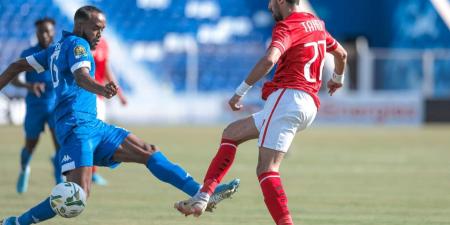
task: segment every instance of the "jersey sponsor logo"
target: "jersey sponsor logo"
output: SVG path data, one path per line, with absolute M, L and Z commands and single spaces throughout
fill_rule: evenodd
M 80 59 L 79 58 L 87 56 L 87 52 L 85 48 L 83 46 L 79 45 L 75 47 L 74 50 L 74 55 L 76 59 Z
M 66 155 L 65 154 L 62 160 L 62 163 L 67 162 L 72 160 L 70 156 Z

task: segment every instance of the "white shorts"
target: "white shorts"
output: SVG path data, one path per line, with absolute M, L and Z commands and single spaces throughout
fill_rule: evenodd
M 103 121 L 105 121 L 106 117 L 106 105 L 105 101 L 103 97 L 101 98 L 97 96 L 96 107 L 97 105 L 97 118 Z
M 309 127 L 312 123 L 317 113 L 317 108 L 313 99 L 310 95 L 303 91 L 292 89 L 279 89 L 268 97 L 263 110 L 252 115 L 256 126 L 260 133 L 258 141 L 258 146 L 267 148 L 283 152 L 287 152 L 291 144 L 296 133 Z

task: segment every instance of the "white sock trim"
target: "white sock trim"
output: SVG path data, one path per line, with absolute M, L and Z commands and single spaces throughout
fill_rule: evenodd
M 200 192 L 199 193 L 198 192 L 195 196 L 193 196 L 199 200 L 203 201 L 208 202 L 210 198 L 210 195 L 208 193 L 204 192 Z
M 260 180 L 262 181 L 258 182 L 261 184 L 266 180 L 269 178 L 280 178 L 280 175 L 269 175 L 271 176 L 267 176 Z
M 237 146 L 233 144 L 229 143 L 223 143 L 219 146 L 230 146 L 236 148 L 237 148 Z

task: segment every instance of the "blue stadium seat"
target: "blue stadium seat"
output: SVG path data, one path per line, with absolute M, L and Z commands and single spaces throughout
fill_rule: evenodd
M 265 50 L 265 44 L 270 37 L 272 29 L 271 24 L 260 26 L 255 26 L 253 16 L 256 12 L 267 11 L 267 1 L 243 0 L 212 1 L 198 0 L 171 0 L 167 8 L 161 9 L 138 8 L 137 1 L 109 0 L 88 0 L 87 3 L 96 5 L 104 11 L 108 18 L 108 26 L 114 28 L 122 40 L 131 46 L 138 42 L 163 42 L 168 33 L 189 34 L 196 37 L 201 27 L 205 25 L 217 26 L 224 17 L 247 17 L 253 26 L 250 32 L 244 35 L 233 35 L 229 41 L 221 44 L 215 44 L 211 43 L 199 44 L 199 71 L 198 86 L 200 91 L 224 91 L 234 89 L 244 77 L 248 74 L 252 67 Z M 11 61 L 18 57 L 21 51 L 28 46 L 34 35 L 34 19 L 45 16 L 52 16 L 57 22 L 57 39 L 60 38 L 61 29 L 70 29 L 72 25 L 72 18 L 67 17 L 51 0 L 20 0 L 8 1 L 2 0 L 0 6 L 0 42 L 2 46 L 0 53 L 0 69 L 5 69 L 6 63 Z M 410 89 L 420 87 L 421 74 L 416 71 L 421 71 L 421 63 L 412 61 L 408 62 L 376 62 L 375 85 L 378 89 Z M 186 53 L 167 53 L 161 62 L 143 62 L 148 70 L 155 74 L 157 80 L 169 83 L 178 91 L 182 92 L 186 90 Z M 220 17 L 204 18 L 185 18 L 186 5 L 193 2 L 212 2 L 217 5 L 220 10 Z M 436 95 L 449 95 L 448 87 L 450 86 L 449 61 L 438 61 L 435 66 L 436 77 L 435 81 Z M 334 2 L 329 0 L 325 3 L 311 2 L 323 7 Z M 392 76 L 392 74 L 404 74 L 404 76 Z

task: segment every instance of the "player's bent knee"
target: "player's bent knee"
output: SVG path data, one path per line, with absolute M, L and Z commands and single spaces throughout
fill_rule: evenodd
M 236 125 L 233 123 L 231 123 L 224 129 L 222 134 L 222 138 L 231 140 L 236 141 L 237 141 L 238 137 L 235 135 L 239 132 L 236 129 Z
M 82 213 L 86 206 L 87 196 L 84 190 L 77 184 L 73 182 L 64 182 L 55 186 L 52 190 L 50 197 L 50 203 L 51 207 L 54 212 L 62 217 L 66 218 L 70 218 L 78 216 Z

